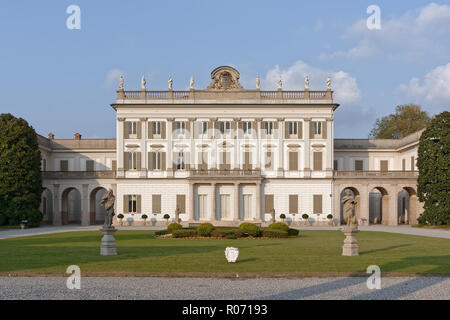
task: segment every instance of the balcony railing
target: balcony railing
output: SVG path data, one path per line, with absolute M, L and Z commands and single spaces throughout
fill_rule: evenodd
M 261 170 L 259 169 L 246 170 L 236 169 L 225 170 L 211 169 L 191 169 L 189 172 L 189 177 L 199 178 L 220 177 L 261 177 Z
M 334 171 L 333 176 L 336 178 L 412 178 L 417 179 L 418 175 L 418 171 Z
M 333 95 L 333 91 L 329 90 L 323 91 L 311 91 L 307 90 L 303 91 L 285 91 L 281 90 L 273 91 L 247 90 L 201 90 L 179 91 L 167 90 L 169 91 L 129 91 L 117 90 L 117 100 L 171 100 L 203 100 L 217 99 L 220 100 L 224 99 L 231 100 L 245 99 L 260 100 L 332 100 Z
M 112 179 L 116 177 L 116 172 L 110 170 L 108 171 L 45 171 L 42 173 L 44 179 Z

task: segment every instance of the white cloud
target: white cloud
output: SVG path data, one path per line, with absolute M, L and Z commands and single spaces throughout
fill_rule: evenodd
M 334 98 L 338 103 L 347 104 L 352 104 L 356 102 L 360 99 L 360 89 L 359 89 L 355 78 L 343 71 L 329 71 L 310 66 L 302 61 L 300 60 L 285 70 L 281 70 L 278 65 L 268 71 L 264 79 L 262 79 L 262 87 L 268 89 L 276 89 L 277 85 L 278 77 L 281 76 L 283 84 L 283 89 L 288 90 L 303 90 L 305 86 L 305 76 L 308 75 L 310 82 L 310 90 L 325 90 L 327 77 L 330 76 L 332 83 L 332 87 L 335 92 Z
M 423 104 L 433 111 L 437 112 L 441 111 L 445 108 L 450 110 L 450 61 L 448 64 L 439 66 L 427 73 L 422 80 L 416 77 L 411 79 L 408 84 L 401 84 L 397 89 L 397 94 L 403 99 L 407 98 L 414 102 Z
M 121 70 L 117 69 L 110 69 L 106 74 L 104 82 L 105 87 L 109 89 L 114 88 L 118 88 L 119 86 L 119 82 L 120 76 L 124 74 Z
M 410 10 L 398 17 L 387 19 L 383 18 L 383 7 L 381 7 L 381 30 L 369 30 L 366 25 L 366 18 L 359 20 L 350 26 L 342 38 L 345 40 L 356 41 L 356 45 L 346 50 L 341 50 L 331 53 L 322 53 L 318 58 L 325 59 L 329 59 L 337 57 L 345 57 L 351 59 L 360 59 L 382 55 L 391 59 L 407 59 L 412 61 L 423 57 L 438 56 L 443 57 L 450 54 L 449 40 L 450 20 L 450 5 L 439 5 L 435 3 L 430 3 L 429 5 L 414 10 Z

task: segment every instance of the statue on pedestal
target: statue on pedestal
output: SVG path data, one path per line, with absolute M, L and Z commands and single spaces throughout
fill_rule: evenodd
M 114 209 L 114 205 L 115 197 L 112 189 L 109 189 L 103 196 L 101 200 L 100 204 L 105 207 L 106 212 L 105 219 L 103 227 L 106 228 L 110 228 L 112 227 L 113 219 L 114 214 L 115 216 Z
M 347 226 L 347 227 L 352 228 L 357 227 L 358 224 L 356 219 L 355 212 L 355 208 L 357 203 L 351 193 L 350 189 L 346 189 L 345 194 L 341 201 L 343 204 L 343 212 L 344 220 Z
M 275 210 L 273 207 L 271 211 L 272 222 L 275 222 Z

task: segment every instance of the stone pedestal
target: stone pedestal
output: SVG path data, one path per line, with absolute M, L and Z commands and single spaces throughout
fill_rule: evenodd
M 342 254 L 344 256 L 359 256 L 357 240 L 355 236 L 358 231 L 357 227 L 350 227 L 346 226 L 343 230 L 343 232 L 346 237 L 344 240 L 344 242 Z
M 115 241 L 114 234 L 117 230 L 116 228 L 112 227 L 106 228 L 104 227 L 100 229 L 104 235 L 102 238 L 101 243 L 100 254 L 104 256 L 117 255 L 116 245 Z

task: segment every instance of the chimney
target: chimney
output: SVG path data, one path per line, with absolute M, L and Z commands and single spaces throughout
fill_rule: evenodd
M 81 140 L 81 134 L 77 133 L 75 133 L 75 140 Z
M 54 140 L 54 134 L 53 133 L 49 133 L 48 136 L 49 140 Z

